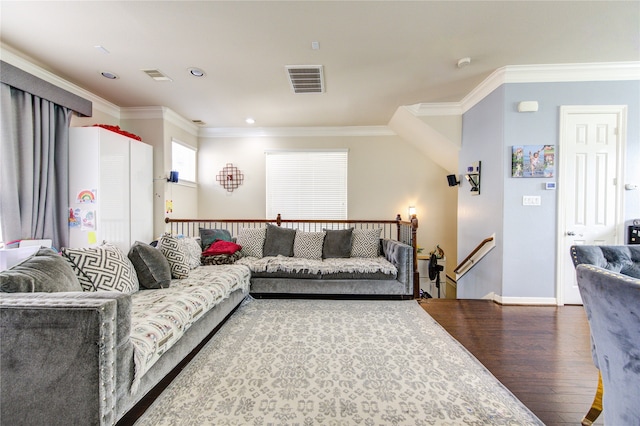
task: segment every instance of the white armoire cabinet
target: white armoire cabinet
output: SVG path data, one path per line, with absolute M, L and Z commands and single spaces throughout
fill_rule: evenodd
M 105 241 L 117 246 L 126 254 L 135 241 L 151 242 L 153 237 L 153 147 L 147 144 L 112 131 L 97 127 L 70 128 L 69 155 L 69 217 L 70 247 L 85 247 L 96 246 Z

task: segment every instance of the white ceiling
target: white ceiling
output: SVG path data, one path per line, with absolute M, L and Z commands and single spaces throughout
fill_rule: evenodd
M 203 120 L 207 127 L 249 127 L 244 118 L 255 117 L 254 127 L 343 126 L 386 125 L 399 106 L 428 102 L 459 101 L 496 69 L 509 65 L 640 61 L 640 1 L 492 1 L 68 1 L 0 1 L 0 6 L 0 39 L 5 46 L 21 52 L 43 68 L 121 107 L 166 106 L 189 120 Z M 284 66 L 288 65 L 324 65 L 326 93 L 293 95 Z M 172 82 L 155 82 L 141 69 L 158 69 L 170 77 Z M 196 78 L 187 73 L 190 66 L 204 69 L 206 77 Z M 107 70 L 120 76 L 118 80 L 106 80 L 99 72 Z M 471 56 L 470 66 L 458 70 L 457 60 Z M 315 51 L 310 45 L 316 40 L 321 48 Z M 110 53 L 99 52 L 97 45 L 104 46 Z

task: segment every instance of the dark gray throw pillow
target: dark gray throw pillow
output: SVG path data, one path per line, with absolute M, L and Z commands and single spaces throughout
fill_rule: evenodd
M 234 241 L 229 231 L 225 229 L 215 229 L 199 228 L 200 238 L 200 242 L 203 249 L 205 249 L 217 240 L 230 241 Z
M 70 264 L 65 259 L 50 248 L 42 248 L 28 258 L 9 269 L 0 273 L 0 291 L 5 292 L 60 292 L 83 291 L 78 279 Z
M 280 255 L 289 257 L 293 257 L 293 248 L 296 232 L 294 229 L 283 228 L 279 226 L 268 224 L 267 227 L 265 241 L 263 248 L 263 257 L 272 256 L 276 256 Z
M 354 227 L 342 230 L 325 230 L 326 232 L 323 247 L 323 258 L 348 258 L 351 256 L 352 236 Z
M 128 256 L 134 266 L 140 286 L 144 289 L 151 289 L 166 288 L 170 286 L 171 278 L 171 269 L 168 261 L 160 250 L 142 242 L 136 241 L 129 251 Z

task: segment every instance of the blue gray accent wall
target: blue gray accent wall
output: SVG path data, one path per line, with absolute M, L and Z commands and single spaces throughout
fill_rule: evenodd
M 505 89 L 503 84 L 463 115 L 462 130 L 462 147 L 459 157 L 460 174 L 465 175 L 467 166 L 476 161 L 481 161 L 481 174 L 480 195 L 472 195 L 469 184 L 462 176 L 458 196 L 458 260 L 462 261 L 481 241 L 495 233 L 496 247 L 483 258 L 474 268 L 461 278 L 457 285 L 457 298 L 480 298 L 491 293 L 501 294 L 504 250 L 503 220 L 504 179 L 501 166 L 504 162 L 503 136 L 505 116 L 503 112 Z
M 458 298 L 481 298 L 493 293 L 503 297 L 526 298 L 556 298 L 555 270 L 557 228 L 556 219 L 557 202 L 556 191 L 544 190 L 544 182 L 555 182 L 555 178 L 547 179 L 511 179 L 511 151 L 513 145 L 558 145 L 561 105 L 628 105 L 625 169 L 626 183 L 640 183 L 640 81 L 610 81 L 606 82 L 521 83 L 507 83 L 499 87 L 463 115 L 462 147 L 460 155 L 460 174 L 473 161 L 482 161 L 481 196 L 470 196 L 468 183 L 464 182 L 459 192 L 458 229 L 458 259 L 463 259 L 483 238 L 496 233 L 496 247 L 476 266 L 459 280 L 457 290 Z M 625 192 L 625 221 L 629 224 L 634 218 L 640 218 L 640 190 Z M 520 101 L 539 101 L 539 111 L 534 113 L 518 113 L 517 106 Z M 541 206 L 533 208 L 522 206 L 522 195 L 536 195 L 541 197 Z

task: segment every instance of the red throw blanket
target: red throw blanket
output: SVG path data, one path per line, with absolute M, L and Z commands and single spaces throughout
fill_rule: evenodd
M 202 256 L 210 256 L 224 254 L 231 255 L 238 251 L 243 247 L 233 242 L 220 240 L 216 240 L 204 251 L 202 252 Z

